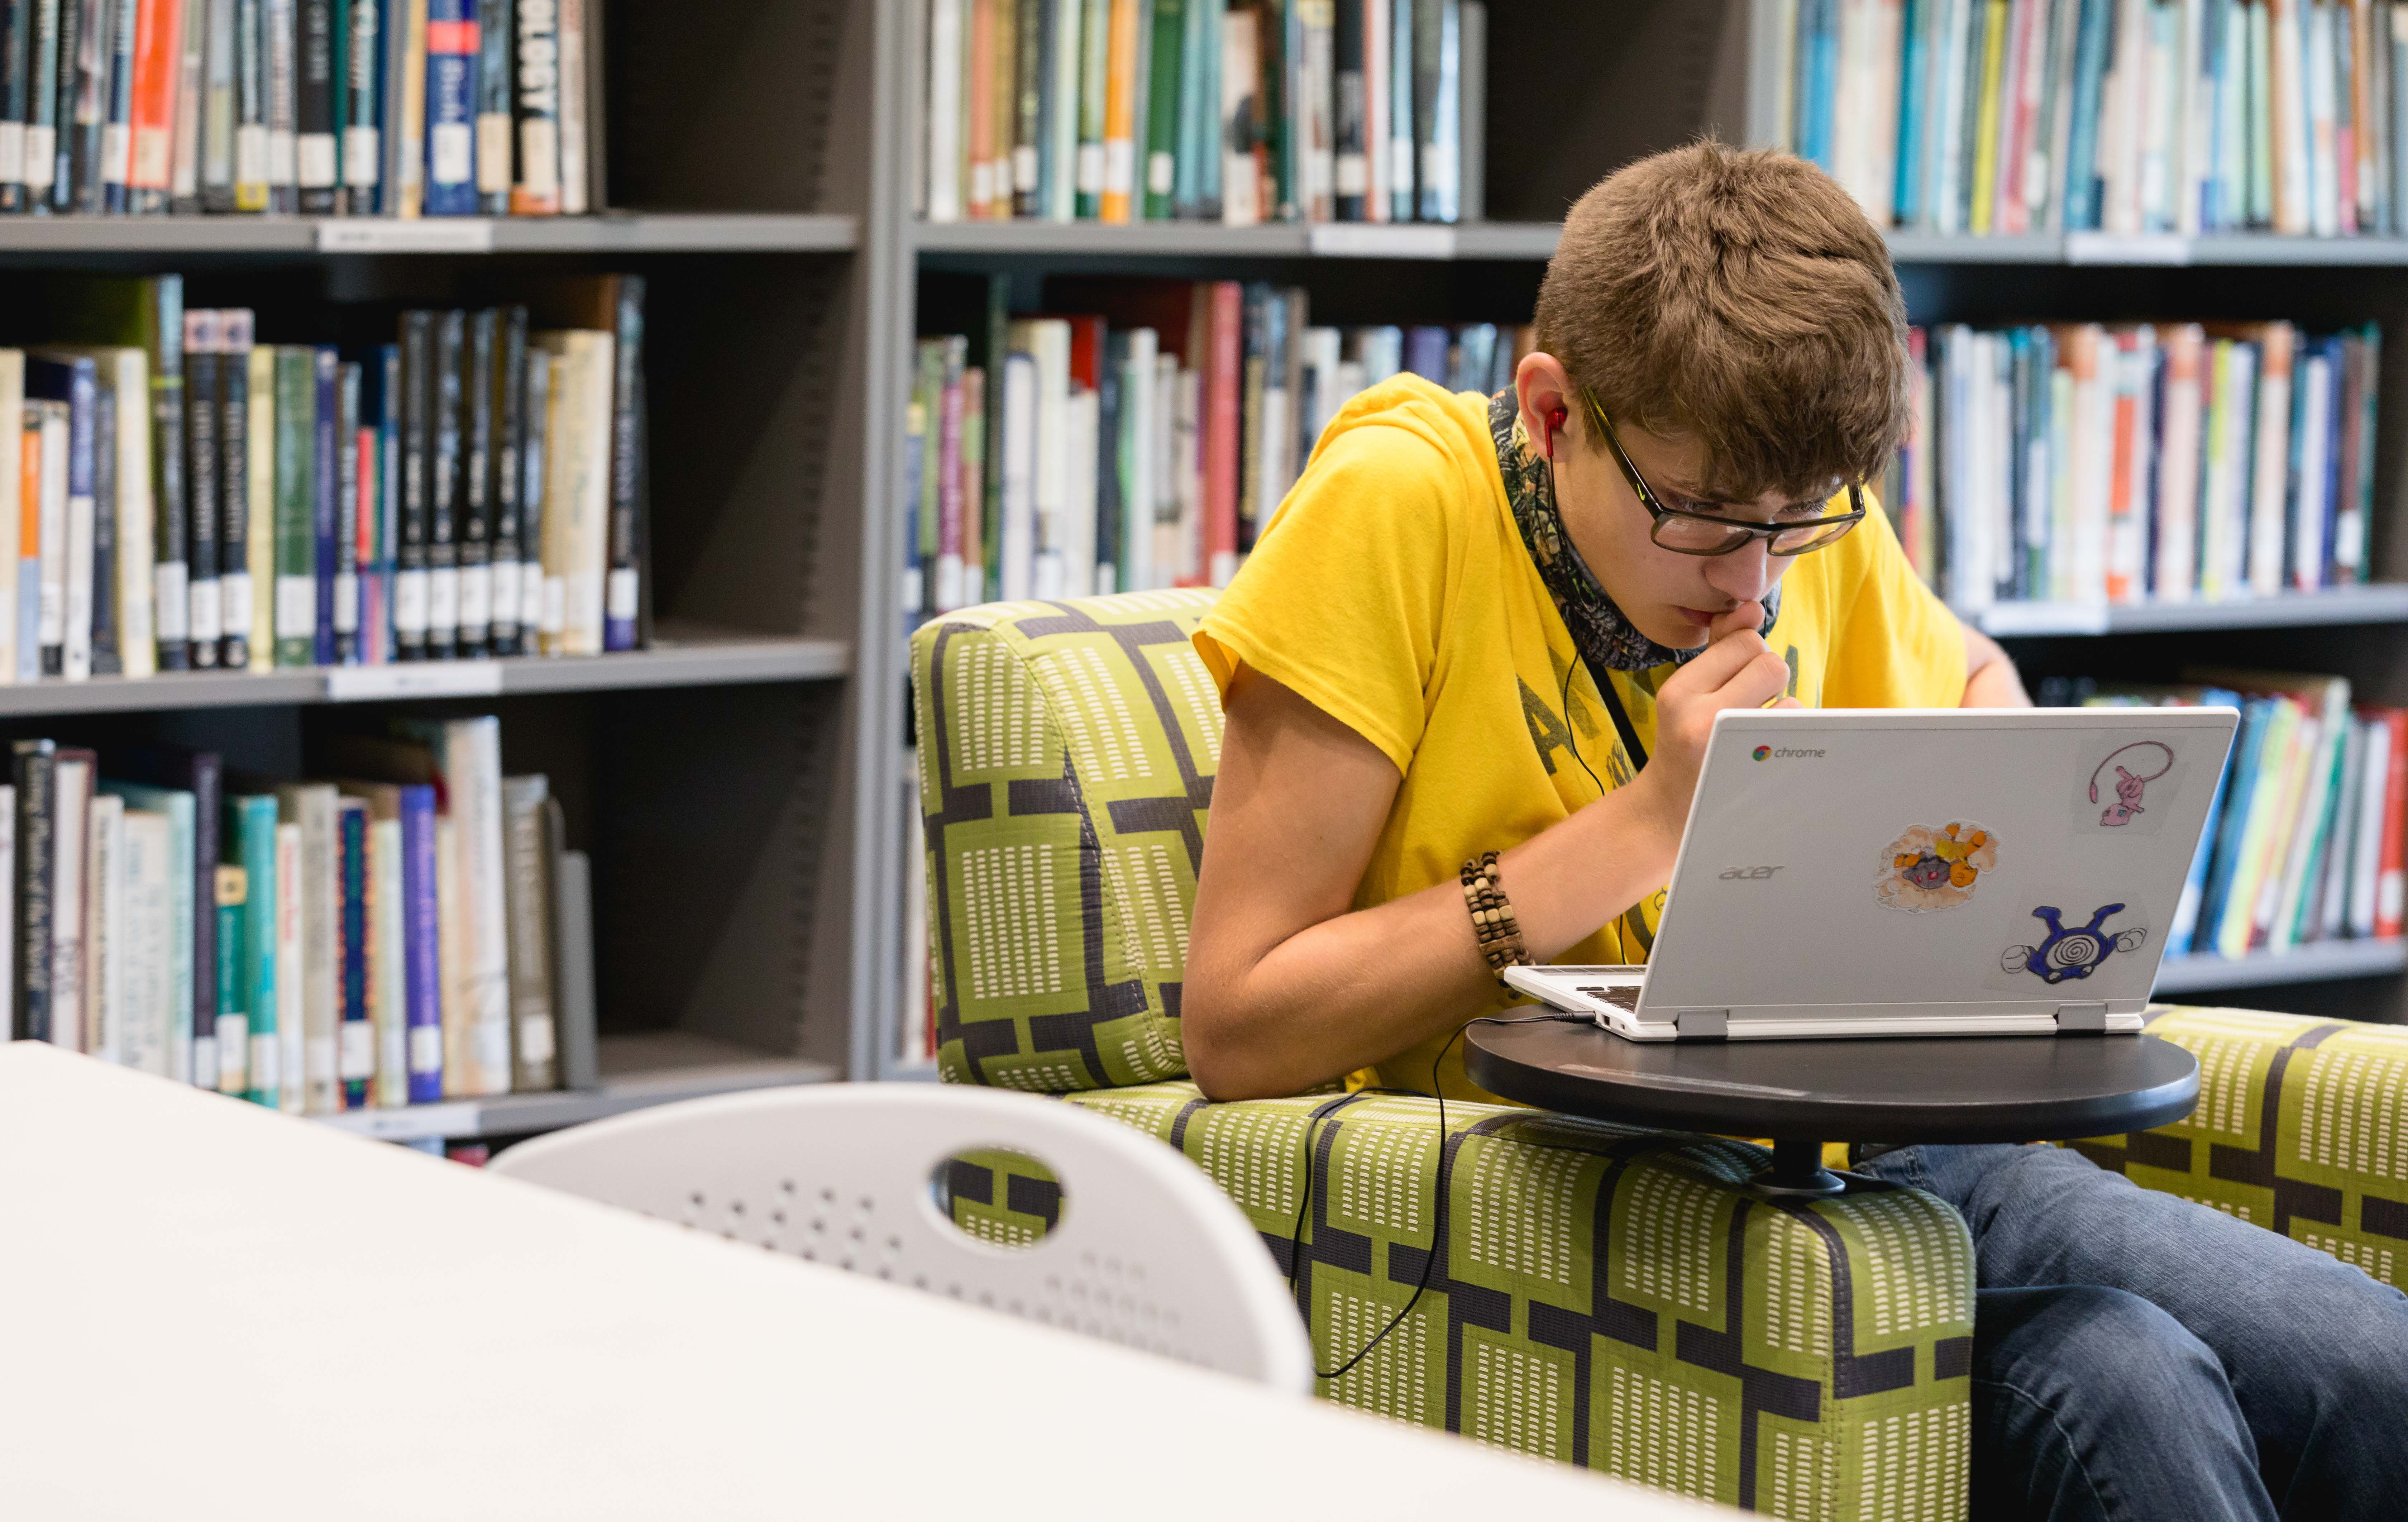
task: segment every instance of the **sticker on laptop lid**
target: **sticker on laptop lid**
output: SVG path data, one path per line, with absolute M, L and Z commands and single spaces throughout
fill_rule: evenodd
M 2099 827 L 2128 828 L 2149 812 L 2144 801 L 2148 784 L 2164 779 L 2174 766 L 2175 756 L 2172 747 L 2158 740 L 2142 740 L 2126 744 L 2110 754 L 2092 769 L 2086 791 L 2087 804 L 2104 806 L 2098 817 Z M 2159 789 L 2161 802 L 2172 791 L 2171 787 Z
M 2147 929 L 2137 926 L 2110 926 L 2109 920 L 2125 912 L 2127 905 L 2118 901 L 2095 908 L 2086 924 L 2067 925 L 2058 907 L 2042 905 L 2030 912 L 2046 926 L 2049 933 L 2036 944 L 2020 944 L 2007 948 L 2000 957 L 2000 969 L 2004 973 L 2032 975 L 2052 985 L 2090 977 L 2115 954 L 2136 953 L 2146 942 Z
M 1958 820 L 1938 826 L 1913 825 L 1882 851 L 1878 861 L 1874 891 L 1877 901 L 1886 907 L 1914 914 L 1957 907 L 1971 900 L 1983 874 L 1996 868 L 1999 845 L 1994 832 L 1973 822 Z

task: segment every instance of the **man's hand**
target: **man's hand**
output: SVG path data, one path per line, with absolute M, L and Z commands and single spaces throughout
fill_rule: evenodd
M 1770 650 L 1758 632 L 1765 613 L 1761 604 L 1751 600 L 1717 617 L 1710 626 L 1708 648 L 1674 673 L 1656 695 L 1656 740 L 1650 758 L 1633 785 L 1646 797 L 1649 813 L 1676 840 L 1684 828 L 1715 715 L 1726 709 L 1760 709 L 1779 697 L 1778 707 L 1800 707 L 1797 699 L 1782 696 L 1790 673 L 1784 661 Z

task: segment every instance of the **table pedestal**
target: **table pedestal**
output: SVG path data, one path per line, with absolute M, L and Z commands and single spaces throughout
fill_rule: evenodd
M 1821 1167 L 1822 1142 L 1815 1141 L 1777 1140 L 1773 1144 L 1774 1158 L 1770 1168 L 1756 1174 L 1751 1181 L 1753 1186 L 1769 1193 L 1794 1196 L 1821 1197 L 1842 1193 L 1847 1185 L 1842 1177 Z

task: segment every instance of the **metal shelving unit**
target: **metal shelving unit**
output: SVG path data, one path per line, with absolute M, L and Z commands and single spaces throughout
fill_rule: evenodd
M 2389 939 L 2314 942 L 2282 953 L 2258 953 L 2234 961 L 2206 955 L 2167 958 L 2161 966 L 2155 988 L 2155 997 L 2393 974 L 2408 969 L 2408 940 Z
M 2001 603 L 1962 615 L 1993 636 L 2003 637 L 2126 634 L 2408 623 L 2408 583 L 2372 583 L 2327 591 L 2283 593 L 2272 596 L 2114 606 L 2047 603 Z
M 495 219 L 313 218 L 250 216 L 124 217 L 0 217 L 0 253 L 381 253 L 385 254 L 719 252 L 740 251 L 835 252 L 853 250 L 860 235 L 856 216 L 833 214 L 614 212 L 593 217 Z

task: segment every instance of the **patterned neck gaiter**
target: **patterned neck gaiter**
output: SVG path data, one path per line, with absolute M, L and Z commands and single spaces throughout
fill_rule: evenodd
M 1504 488 L 1522 538 L 1584 662 L 1594 674 L 1609 669 L 1636 672 L 1693 658 L 1705 649 L 1671 650 L 1647 638 L 1618 610 L 1564 530 L 1556 509 L 1550 467 L 1532 448 L 1520 420 L 1517 395 L 1510 387 L 1492 397 L 1489 420 Z M 1779 589 L 1777 585 L 1766 596 L 1762 632 L 1768 637 L 1779 611 Z

